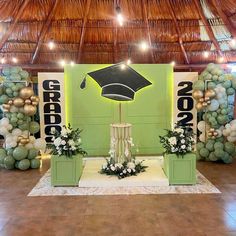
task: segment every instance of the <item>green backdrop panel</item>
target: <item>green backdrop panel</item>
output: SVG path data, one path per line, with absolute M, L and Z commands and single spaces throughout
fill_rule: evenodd
M 83 129 L 82 138 L 83 146 L 88 152 L 90 156 L 95 155 L 108 155 L 110 140 L 110 124 L 119 121 L 119 103 L 108 99 L 101 96 L 101 89 L 93 79 L 87 75 L 86 88 L 81 91 L 80 85 L 86 73 L 109 66 L 102 64 L 96 64 L 86 65 L 73 65 L 73 67 L 68 64 L 65 68 L 65 88 L 66 110 L 66 121 L 74 127 L 79 127 Z M 141 155 L 154 154 L 158 154 L 162 153 L 158 136 L 163 134 L 163 129 L 170 128 L 172 123 L 172 93 L 173 69 L 171 65 L 139 64 L 134 64 L 130 66 L 154 84 L 141 90 L 136 93 L 134 101 L 122 103 L 122 121 L 132 123 L 132 135 L 135 145 L 133 152 Z

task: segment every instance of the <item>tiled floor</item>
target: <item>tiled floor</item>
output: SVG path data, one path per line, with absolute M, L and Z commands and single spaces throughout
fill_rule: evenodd
M 232 235 L 236 236 L 236 162 L 231 165 L 227 165 L 212 163 L 198 163 L 198 169 L 214 184 L 222 191 L 222 194 L 204 195 L 136 195 L 128 196 L 124 195 L 120 196 L 91 196 L 26 197 L 29 192 L 49 167 L 48 160 L 45 160 L 41 170 L 33 170 L 24 172 L 0 170 L 0 236 L 42 236 L 46 235 L 71 236 L 97 236 L 101 235 L 114 236 L 118 235 L 125 236 L 133 235 L 137 236 L 160 235 L 181 236 L 210 235 L 215 236 Z

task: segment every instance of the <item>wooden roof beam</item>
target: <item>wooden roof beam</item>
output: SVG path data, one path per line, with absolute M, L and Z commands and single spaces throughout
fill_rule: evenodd
M 150 29 L 148 19 L 147 9 L 146 6 L 147 2 L 144 1 L 146 0 L 142 0 L 143 12 L 145 25 L 147 30 L 148 40 L 149 45 L 150 49 L 151 56 L 153 64 L 154 62 L 155 64 L 155 59 L 154 54 L 152 49 L 152 45 L 151 38 Z
M 91 0 L 87 0 L 86 2 L 86 6 L 85 11 L 83 22 L 81 33 L 80 41 L 78 50 L 77 63 L 80 63 L 81 58 L 82 54 L 82 51 L 84 43 L 84 38 L 86 30 L 86 27 L 88 15 L 90 8 L 91 4 Z
M 55 0 L 54 4 L 50 10 L 50 11 L 46 20 L 44 24 L 40 33 L 40 35 L 36 46 L 31 60 L 30 63 L 33 64 L 36 60 L 40 49 L 43 43 L 45 36 L 48 31 L 49 28 L 51 24 L 52 19 L 54 15 L 59 4 L 59 0 Z
M 0 50 L 1 50 L 8 39 L 12 33 L 18 21 L 25 9 L 25 8 L 29 2 L 31 0 L 25 0 L 19 8 L 15 17 L 13 21 L 10 25 L 6 33 L 5 33 L 0 41 Z
M 217 0 L 212 0 L 212 2 L 218 13 L 223 22 L 228 30 L 232 36 L 236 39 L 236 30 L 233 26 L 231 22 L 227 16 L 226 16 L 221 7 L 221 1 Z
M 204 25 L 208 35 L 210 39 L 214 45 L 217 51 L 220 56 L 223 56 L 223 54 L 221 50 L 220 46 L 216 38 L 215 37 L 215 36 L 211 27 L 211 26 L 208 21 L 204 14 L 201 4 L 199 0 L 194 0 L 194 3 L 196 7 L 202 21 Z
M 184 56 L 185 60 L 187 64 L 190 64 L 186 51 L 183 45 L 183 42 L 180 29 L 179 27 L 175 13 L 170 1 L 171 0 L 167 0 L 166 2 L 168 6 L 168 7 L 170 10 L 171 15 L 175 25 L 177 34 L 178 34 L 178 41 L 182 52 Z
M 114 38 L 113 43 L 113 62 L 115 65 L 117 58 L 117 39 L 118 31 L 116 19 L 114 20 L 113 21 L 113 28 L 114 26 L 113 33 L 113 40 Z M 116 15 L 117 14 L 116 9 L 118 3 L 117 0 L 115 0 L 113 1 L 114 9 L 114 15 Z

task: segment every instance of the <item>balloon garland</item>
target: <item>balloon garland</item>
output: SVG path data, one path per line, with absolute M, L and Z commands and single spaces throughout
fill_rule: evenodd
M 197 127 L 199 132 L 198 140 L 199 140 L 196 146 L 197 152 L 197 157 L 199 160 L 212 161 L 222 161 L 225 163 L 232 163 L 234 157 L 236 153 L 234 142 L 236 141 L 236 121 L 233 117 L 234 103 L 234 96 L 236 88 L 236 77 L 230 74 L 226 74 L 225 71 L 220 68 L 220 66 L 210 63 L 204 71 L 199 75 L 199 80 L 194 83 L 193 88 L 193 96 L 196 101 L 196 108 L 198 112 L 198 119 L 199 119 Z
M 2 70 L 3 81 L 0 86 L 0 102 L 1 108 L 4 113 L 4 117 L 0 121 L 0 135 L 4 136 L 4 148 L 0 148 L 0 167 L 8 169 L 12 169 L 16 168 L 22 170 L 26 170 L 30 168 L 40 168 L 40 160 L 38 156 L 40 150 L 44 151 L 46 147 L 46 143 L 45 140 L 40 138 L 37 139 L 32 135 L 39 132 L 40 127 L 38 122 L 32 120 L 32 116 L 36 114 L 37 110 L 37 106 L 39 102 L 39 98 L 34 93 L 33 89 L 27 84 L 29 84 L 28 80 L 29 76 L 28 72 L 19 67 L 7 67 Z

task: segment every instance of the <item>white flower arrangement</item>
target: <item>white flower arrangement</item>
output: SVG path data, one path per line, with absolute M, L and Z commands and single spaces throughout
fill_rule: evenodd
M 80 134 L 82 130 L 78 129 L 73 130 L 69 123 L 68 127 L 64 126 L 63 127 L 61 131 L 59 132 L 56 130 L 55 129 L 52 133 L 54 136 L 52 140 L 53 140 L 52 149 L 53 150 L 52 153 L 56 155 L 64 155 L 68 157 L 72 157 L 73 155 L 80 154 L 84 155 L 88 153 L 81 148 L 81 141 Z
M 193 150 L 194 140 L 194 134 L 191 128 L 192 127 L 184 126 L 177 126 L 172 130 L 166 130 L 167 132 L 167 134 L 163 136 L 159 136 L 160 140 L 160 142 L 165 150 L 165 153 L 172 154 L 170 153 L 174 153 L 178 155 L 183 155 Z
M 100 173 L 103 174 L 110 175 L 114 175 L 118 176 L 119 179 L 134 175 L 136 175 L 139 173 L 144 172 L 147 167 L 147 166 L 142 165 L 143 161 L 136 160 L 135 158 L 128 162 L 126 161 L 122 163 L 115 163 L 113 158 L 109 158 L 111 159 L 106 159 L 107 163 L 103 164 Z

